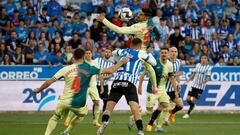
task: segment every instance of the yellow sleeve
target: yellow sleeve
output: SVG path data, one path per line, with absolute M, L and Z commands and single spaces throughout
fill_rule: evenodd
M 113 31 L 114 31 L 120 34 L 134 34 L 138 31 L 139 27 L 136 26 L 138 25 L 133 25 L 129 27 L 120 27 L 113 24 L 106 19 L 104 19 L 102 23 L 106 25 L 107 27 Z
M 53 77 L 55 80 L 59 80 L 59 79 L 63 78 L 66 70 L 65 71 L 65 67 L 61 69 L 56 73 L 55 74 Z

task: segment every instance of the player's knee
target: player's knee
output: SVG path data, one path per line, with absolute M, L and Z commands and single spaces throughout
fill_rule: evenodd
M 111 115 L 111 111 L 106 109 L 103 114 L 107 115 Z
M 99 106 L 100 105 L 99 100 L 95 100 L 94 102 L 94 106 Z
M 161 104 L 163 109 L 166 108 L 170 107 L 169 106 L 169 103 L 165 103 L 165 102 Z
M 183 105 L 181 104 L 182 105 L 177 105 L 177 106 L 181 111 L 183 109 Z

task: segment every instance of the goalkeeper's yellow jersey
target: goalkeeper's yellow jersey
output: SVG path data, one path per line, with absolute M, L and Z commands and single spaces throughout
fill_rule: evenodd
M 160 34 L 153 22 L 149 21 L 147 21 L 139 22 L 128 27 L 119 27 L 113 24 L 106 19 L 104 19 L 102 23 L 104 24 L 113 31 L 114 31 L 120 34 L 132 34 L 136 37 L 141 39 L 143 43 L 142 45 L 142 49 L 145 50 L 146 50 L 148 44 L 152 42 L 153 42 L 152 39 L 153 38 L 157 40 L 159 39 L 160 35 Z M 152 35 L 153 33 L 154 31 L 154 35 Z

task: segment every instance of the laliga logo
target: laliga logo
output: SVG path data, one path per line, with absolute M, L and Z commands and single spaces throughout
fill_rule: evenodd
M 32 89 L 28 88 L 27 88 L 23 90 L 23 94 L 27 95 L 24 101 L 22 102 L 25 103 L 35 103 L 39 104 L 38 109 L 36 110 L 40 111 L 44 106 L 45 105 L 50 102 L 55 100 L 56 98 L 55 90 L 51 88 L 49 88 L 43 91 L 38 95 L 40 96 L 37 96 L 34 92 L 33 94 Z

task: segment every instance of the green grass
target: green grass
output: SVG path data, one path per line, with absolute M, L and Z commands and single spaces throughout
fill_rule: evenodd
M 177 120 L 175 124 L 165 128 L 168 132 L 163 134 L 170 135 L 240 135 L 240 114 L 212 114 L 214 113 L 206 114 L 201 114 L 192 114 L 190 119 L 182 119 L 182 114 L 177 114 Z M 34 114 L 14 113 L 9 114 L 5 113 L 0 115 L 0 135 L 43 135 L 49 118 L 51 117 L 51 114 L 47 114 L 33 113 Z M 109 126 L 108 126 L 106 130 L 105 135 L 136 135 L 136 127 L 132 131 L 128 131 L 127 127 L 127 123 L 129 116 L 128 114 L 124 114 L 114 113 L 111 118 L 111 122 Z M 73 131 L 71 135 L 95 135 L 97 128 L 91 125 L 91 120 L 92 116 L 90 113 L 83 122 L 76 127 Z M 58 135 L 65 129 L 63 125 L 63 121 L 61 120 L 54 131 L 53 135 Z M 144 117 L 144 125 L 146 128 L 146 124 L 150 117 Z M 147 135 L 157 135 L 161 133 L 152 132 L 154 133 L 144 133 Z

